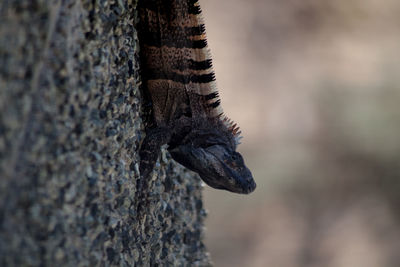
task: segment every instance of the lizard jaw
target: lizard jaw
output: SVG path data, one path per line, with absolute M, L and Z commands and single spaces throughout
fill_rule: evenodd
M 198 148 L 187 145 L 181 145 L 171 150 L 170 152 L 173 158 L 178 162 L 193 171 L 197 172 L 205 183 L 214 188 L 218 189 L 222 189 L 236 193 L 247 194 L 251 193 L 257 187 L 250 172 L 241 160 L 242 165 L 235 169 L 235 163 L 229 164 L 230 163 L 227 156 L 227 151 L 221 146 L 216 145 L 208 148 Z
M 239 159 L 233 160 L 228 156 L 222 154 L 227 152 L 221 153 L 221 149 L 214 149 L 219 146 L 213 146 L 205 149 L 206 153 L 211 157 L 214 157 L 214 169 L 218 171 L 222 174 L 220 180 L 222 183 L 223 187 L 222 189 L 237 193 L 248 194 L 254 191 L 256 187 L 256 184 L 249 169 L 245 165 L 239 153 L 235 152 L 230 152 L 229 154 L 233 153 L 238 155 Z M 214 177 L 210 177 L 211 179 L 215 179 Z M 201 178 L 205 181 L 205 178 Z

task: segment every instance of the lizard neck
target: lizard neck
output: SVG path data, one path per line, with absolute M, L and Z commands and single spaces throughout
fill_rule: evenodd
M 173 149 L 180 145 L 186 145 L 188 144 L 197 147 L 201 147 L 208 143 L 224 143 L 234 148 L 236 147 L 235 138 L 231 131 L 227 128 L 225 124 L 216 118 L 201 117 L 199 118 L 181 118 L 178 123 L 174 125 L 174 128 L 171 128 L 171 138 L 169 144 L 169 149 Z

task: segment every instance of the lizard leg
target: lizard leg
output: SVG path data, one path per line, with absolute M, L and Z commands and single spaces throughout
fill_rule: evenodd
M 148 131 L 139 151 L 140 161 L 139 169 L 141 178 L 147 178 L 151 172 L 160 154 L 160 147 L 168 142 L 170 138 L 170 133 L 168 129 L 163 127 L 156 127 Z
M 145 182 L 148 177 L 152 171 L 157 160 L 160 154 L 160 147 L 168 142 L 171 136 L 170 132 L 167 128 L 163 127 L 157 127 L 147 131 L 146 136 L 141 146 L 139 153 L 140 159 L 140 163 L 139 167 L 140 175 L 139 179 L 137 183 L 137 194 L 138 212 L 144 204 L 143 202 L 144 200 L 145 192 L 148 186 Z

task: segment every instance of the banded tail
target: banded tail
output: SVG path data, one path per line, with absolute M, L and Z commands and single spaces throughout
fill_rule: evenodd
M 212 65 L 211 55 L 207 45 L 204 22 L 201 14 L 201 10 L 198 1 L 191 0 L 187 1 L 177 0 L 170 1 L 160 0 L 145 0 L 140 3 L 139 7 L 140 11 L 141 29 L 141 48 L 146 55 L 146 59 L 143 63 L 145 70 L 145 78 L 147 87 L 151 93 L 155 92 L 159 94 L 161 89 L 165 91 L 162 98 L 153 99 L 153 102 L 162 102 L 166 107 L 169 100 L 166 92 L 172 88 L 177 89 L 181 91 L 195 94 L 202 98 L 203 107 L 195 107 L 196 110 L 202 109 L 204 116 L 215 118 L 222 115 L 223 111 L 221 107 L 215 79 L 215 75 Z

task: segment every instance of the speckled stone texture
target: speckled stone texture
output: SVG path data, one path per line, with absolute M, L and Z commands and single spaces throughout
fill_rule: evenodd
M 105 0 L 65 1 L 35 0 L 24 1 L 1 0 L 0 5 L 0 266 L 206 266 L 210 264 L 203 242 L 203 224 L 205 213 L 201 198 L 202 189 L 199 179 L 169 159 L 169 155 L 164 150 L 148 185 L 149 206 L 143 219 L 139 221 L 136 212 L 137 204 L 135 199 L 138 176 L 138 150 L 145 133 L 142 119 L 143 101 L 138 87 L 140 83 L 138 60 L 139 45 L 135 28 L 137 18 L 135 0 Z

